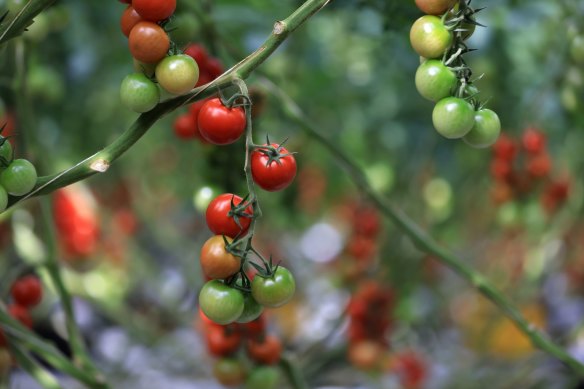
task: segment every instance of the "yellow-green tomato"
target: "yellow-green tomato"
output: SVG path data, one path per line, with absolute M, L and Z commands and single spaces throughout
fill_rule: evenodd
M 156 78 L 161 87 L 172 94 L 179 95 L 185 94 L 194 88 L 199 78 L 199 69 L 195 60 L 189 56 L 184 54 L 180 54 L 166 57 L 157 64 L 155 72 Z
M 495 143 L 499 136 L 501 128 L 500 120 L 497 114 L 493 111 L 489 109 L 481 109 L 475 113 L 475 121 L 474 125 L 468 134 L 465 135 L 463 139 L 466 143 L 473 147 L 482 148 L 488 147 Z
M 442 57 L 446 50 L 451 46 L 453 39 L 452 32 L 446 28 L 440 18 L 432 15 L 426 15 L 419 18 L 413 25 L 410 31 L 410 42 L 415 51 L 421 56 L 429 59 Z
M 424 98 L 435 102 L 452 95 L 452 93 L 457 84 L 457 79 L 453 71 L 440 60 L 428 60 L 419 66 L 415 76 L 415 84 L 418 91 Z

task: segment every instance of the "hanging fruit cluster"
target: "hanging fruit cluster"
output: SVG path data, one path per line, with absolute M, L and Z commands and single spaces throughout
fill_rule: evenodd
M 19 196 L 23 196 L 27 194 L 33 189 L 36 184 L 37 178 L 37 173 L 33 164 L 29 161 L 25 159 L 14 159 L 13 148 L 8 138 L 0 135 L 0 213 L 5 210 L 8 204 L 8 195 Z M 0 129 L 0 134 L 4 128 Z
M 495 112 L 487 108 L 475 98 L 479 91 L 473 83 L 471 70 L 462 56 L 470 50 L 465 42 L 473 33 L 477 23 L 475 17 L 477 11 L 470 7 L 470 0 L 416 0 L 417 6 L 428 15 L 418 18 L 410 30 L 410 39 L 412 47 L 421 57 L 421 63 L 416 73 L 415 82 L 418 92 L 425 98 L 436 103 L 432 115 L 433 124 L 438 133 L 449 139 L 462 139 L 472 147 L 483 148 L 492 145 L 497 139 L 501 129 L 500 120 Z
M 172 95 L 182 95 L 193 89 L 199 80 L 199 68 L 195 60 L 188 55 L 179 53 L 164 27 L 176 9 L 176 0 L 161 0 L 156 2 L 148 0 L 134 0 L 130 2 L 124 1 L 129 4 L 122 14 L 120 22 L 121 30 L 128 38 L 129 51 L 134 59 L 134 67 L 136 72 L 125 77 L 121 84 L 120 95 L 122 103 L 131 110 L 141 113 L 149 111 L 159 103 L 161 92 L 159 88 Z
M 246 389 L 259 388 L 274 389 L 278 387 L 280 373 L 276 365 L 280 360 L 283 348 L 280 339 L 273 335 L 268 334 L 266 330 L 266 320 L 264 314 L 245 324 L 237 324 L 219 325 L 210 320 L 201 312 L 200 314 L 203 324 L 203 330 L 209 354 L 218 360 L 214 363 L 213 374 L 220 383 L 226 386 L 237 386 L 243 384 Z
M 566 178 L 551 178 L 552 160 L 547 148 L 546 135 L 536 128 L 530 127 L 523 132 L 521 138 L 517 140 L 505 135 L 498 140 L 493 147 L 493 157 L 490 169 L 494 184 L 491 194 L 494 202 L 500 204 L 532 194 L 540 194 L 540 202 L 544 210 L 550 214 L 555 212 L 568 199 L 570 188 L 570 181 Z

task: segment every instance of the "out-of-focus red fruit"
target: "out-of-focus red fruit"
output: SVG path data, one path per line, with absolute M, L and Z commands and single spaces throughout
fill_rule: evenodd
M 523 133 L 522 140 L 522 146 L 528 153 L 533 154 L 538 154 L 544 152 L 546 147 L 546 138 L 544 134 L 539 130 L 535 128 L 529 128 Z
M 375 239 L 365 236 L 356 235 L 350 238 L 350 240 L 346 248 L 347 253 L 359 261 L 366 261 L 372 259 L 375 255 L 377 251 L 377 244 Z
M 239 349 L 241 342 L 241 334 L 232 328 L 227 328 L 223 326 L 208 326 L 206 332 L 207 347 L 210 354 L 216 357 L 223 357 L 232 355 Z
M 405 389 L 416 389 L 421 388 L 427 377 L 427 373 L 428 367 L 422 358 L 416 353 L 412 351 L 406 351 L 394 356 L 393 366 L 397 375 L 398 375 L 401 383 Z
M 492 176 L 497 180 L 505 182 L 509 182 L 513 175 L 513 171 L 511 163 L 509 161 L 502 159 L 495 159 L 491 161 L 490 170 Z
M 517 155 L 518 149 L 516 142 L 512 138 L 505 134 L 501 134 L 498 140 L 493 146 L 493 152 L 496 158 L 507 161 L 512 161 L 515 157 Z
M 552 162 L 550 156 L 546 153 L 542 153 L 544 154 L 539 154 L 529 159 L 527 162 L 526 168 L 529 175 L 535 178 L 543 178 L 549 175 L 552 166 Z
M 348 358 L 351 364 L 357 368 L 364 370 L 372 370 L 379 369 L 383 360 L 383 355 L 385 352 L 385 347 L 377 342 L 368 340 L 353 343 L 349 346 L 348 353 Z
M 194 118 L 190 113 L 186 113 L 177 117 L 174 122 L 173 127 L 175 135 L 179 138 L 185 140 L 197 138 L 198 134 L 198 128 L 197 123 Z
M 198 44 L 190 44 L 184 49 L 184 54 L 185 54 L 193 58 L 197 63 L 198 67 L 202 70 L 207 68 L 207 62 L 209 57 L 207 52 L 205 48 Z
M 206 67 L 206 71 L 211 78 L 213 80 L 220 76 L 224 71 L 223 65 L 219 59 L 213 57 L 209 57 L 207 61 Z
M 8 306 L 8 313 L 26 327 L 32 328 L 33 322 L 29 312 L 26 308 L 20 305 L 16 304 L 11 304 L 13 305 Z

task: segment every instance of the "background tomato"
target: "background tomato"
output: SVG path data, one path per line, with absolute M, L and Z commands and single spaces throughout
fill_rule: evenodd
M 243 365 L 240 361 L 236 359 L 222 358 L 216 362 L 213 368 L 213 373 L 218 382 L 225 386 L 234 387 L 232 386 L 237 386 L 243 383 L 245 379 L 245 375 L 246 371 Z
M 246 350 L 249 357 L 254 361 L 260 364 L 271 365 L 278 363 L 281 357 L 282 349 L 282 343 L 278 338 L 272 335 L 268 335 L 261 339 L 255 339 L 249 340 L 246 344 Z
M 279 383 L 281 374 L 277 368 L 272 366 L 257 366 L 251 370 L 245 382 L 245 389 L 275 389 L 279 387 Z
M 207 348 L 210 354 L 216 357 L 225 357 L 234 354 L 239 349 L 241 342 L 241 334 L 237 331 L 224 326 L 212 325 L 206 329 L 206 333 L 205 335 L 207 343 Z
M 209 319 L 218 324 L 228 324 L 234 322 L 241 316 L 244 308 L 244 299 L 242 293 L 238 290 L 231 287 L 218 280 L 213 280 L 207 282 L 200 291 L 199 298 L 199 304 L 202 311 Z
M 38 277 L 29 275 L 16 280 L 11 287 L 11 295 L 15 303 L 24 307 L 29 307 L 37 305 L 41 301 L 43 293 L 42 285 Z

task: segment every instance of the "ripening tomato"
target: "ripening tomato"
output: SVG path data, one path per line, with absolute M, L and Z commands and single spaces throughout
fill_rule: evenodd
M 439 101 L 434 108 L 432 115 L 432 120 L 435 128 L 443 137 L 450 139 L 462 138 L 471 130 L 475 122 L 475 112 L 471 104 L 463 99 L 455 97 L 448 97 Z
M 481 109 L 475 113 L 475 121 L 473 126 L 469 133 L 466 134 L 463 138 L 464 141 L 471 146 L 477 148 L 484 148 L 493 145 L 497 140 L 499 136 L 501 128 L 501 124 L 498 116 L 494 111 L 487 109 Z
M 147 76 L 141 73 L 132 73 L 125 77 L 120 86 L 120 97 L 123 105 L 132 110 L 139 113 L 150 111 L 159 103 L 160 97 L 160 93 L 158 88 L 154 82 L 150 80 Z
M 239 386 L 244 382 L 246 373 L 245 367 L 243 366 L 242 362 L 236 359 L 228 358 L 223 358 L 218 360 L 215 364 L 213 368 L 213 373 L 218 382 L 225 386 Z
M 15 303 L 24 307 L 31 307 L 37 305 L 41 301 L 43 293 L 42 285 L 37 276 L 29 275 L 16 280 L 11 287 L 11 295 Z
M 264 277 L 258 274 L 253 279 L 251 289 L 252 296 L 257 302 L 266 307 L 270 307 L 274 308 L 282 306 L 293 298 L 295 291 L 295 279 L 289 270 L 279 265 L 272 276 Z
M 214 98 L 207 101 L 201 108 L 198 115 L 198 126 L 201 134 L 208 142 L 218 145 L 225 145 L 233 143 L 239 139 L 244 132 L 246 127 L 246 119 L 244 110 L 240 107 L 234 107 L 230 108 L 225 106 L 219 98 Z
M 279 387 L 280 373 L 276 367 L 272 366 L 256 366 L 250 373 L 245 382 L 244 389 L 275 389 Z
M 170 93 L 176 95 L 181 95 L 187 93 L 195 87 L 199 76 L 199 68 L 194 59 L 187 55 L 181 54 L 166 57 L 159 62 L 155 71 L 156 78 L 160 86 Z
M 264 336 L 267 324 L 266 322 L 265 315 L 260 315 L 258 318 L 242 325 L 241 327 L 248 338 L 256 338 Z
M 6 191 L 8 193 L 15 196 L 22 196 L 30 192 L 35 186 L 37 179 L 37 173 L 33 164 L 27 160 L 23 159 L 16 159 L 11 162 L 7 168 L 0 173 L 0 184 Z
M 260 364 L 271 365 L 278 363 L 280 361 L 282 350 L 282 343 L 278 338 L 272 335 L 268 335 L 261 339 L 250 339 L 246 344 L 246 350 L 249 357 L 254 361 Z
M 262 314 L 264 309 L 262 305 L 261 305 L 255 300 L 251 294 L 244 294 L 244 309 L 240 317 L 237 319 L 237 323 L 248 323 L 253 321 L 257 319 Z
M 457 0 L 414 0 L 418 8 L 425 13 L 431 15 L 442 15 L 452 7 L 453 7 Z
M 426 15 L 419 18 L 413 25 L 410 31 L 410 42 L 415 51 L 421 56 L 429 59 L 442 57 L 446 50 L 451 46 L 453 39 L 452 33 L 448 30 L 439 17 L 430 15 Z
M 238 290 L 229 286 L 218 280 L 211 280 L 206 283 L 201 290 L 199 296 L 199 305 L 202 311 L 209 319 L 218 324 L 226 325 L 235 321 L 242 315 L 244 307 L 244 298 L 242 293 Z
M 206 337 L 207 347 L 210 354 L 215 357 L 225 357 L 234 354 L 239 349 L 241 342 L 241 334 L 237 331 L 221 326 L 209 326 L 206 330 Z
M 120 21 L 120 26 L 123 33 L 126 37 L 128 37 L 133 27 L 139 22 L 143 20 L 142 18 L 131 5 L 126 8 L 122 14 Z
M 165 57 L 170 47 L 170 40 L 167 34 L 162 27 L 152 22 L 146 21 L 140 21 L 133 27 L 129 35 L 129 50 L 134 58 L 145 63 L 157 63 Z
M 205 276 L 211 279 L 225 279 L 237 273 L 240 269 L 241 263 L 241 259 L 226 251 L 225 246 L 225 241 L 221 235 L 215 235 L 207 240 L 201 248 L 200 260 L 202 269 Z M 233 239 L 226 237 L 227 242 L 231 243 Z
M 296 176 L 297 168 L 296 161 L 293 154 L 289 153 L 287 149 L 277 144 L 270 144 L 276 149 L 261 148 L 254 150 L 251 155 L 251 170 L 253 179 L 256 184 L 263 189 L 271 192 L 281 190 L 289 186 Z
M 352 365 L 359 369 L 366 370 L 370 370 L 379 369 L 385 352 L 385 347 L 381 344 L 375 341 L 369 340 L 365 340 L 350 344 L 348 352 L 348 359 Z
M 458 81 L 453 71 L 440 60 L 427 60 L 418 67 L 415 77 L 415 84 L 418 91 L 424 98 L 436 102 L 451 95 L 456 86 Z
M 218 196 L 209 203 L 206 212 L 206 221 L 209 228 L 215 235 L 224 235 L 234 239 L 237 235 L 242 236 L 247 232 L 251 222 L 253 214 L 252 206 L 250 205 L 243 210 L 241 215 L 233 215 L 232 210 L 232 202 L 234 207 L 238 206 L 243 200 L 241 197 L 230 193 L 225 193 Z
M 164 20 L 170 17 L 174 12 L 176 8 L 176 0 L 133 0 L 132 5 L 140 15 L 144 19 L 149 21 L 156 22 Z

